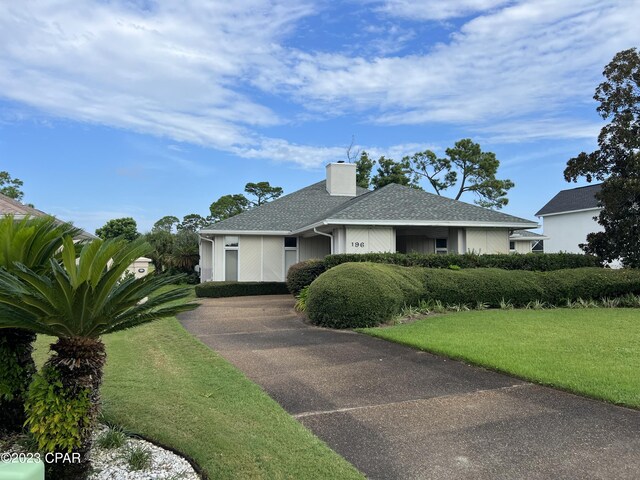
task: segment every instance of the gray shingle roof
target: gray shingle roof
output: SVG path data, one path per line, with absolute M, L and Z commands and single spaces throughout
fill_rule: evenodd
M 349 220 L 421 221 L 515 223 L 530 224 L 534 222 L 500 212 L 444 197 L 424 191 L 396 184 L 390 184 L 384 187 L 352 200 L 334 211 L 327 214 L 326 218 L 334 219 Z
M 310 224 L 319 217 L 338 206 L 353 199 L 353 197 L 331 196 L 326 190 L 326 183 L 324 180 L 265 204 L 204 228 L 205 231 L 214 230 L 223 230 L 238 231 L 247 230 L 270 231 L 292 231 Z M 363 188 L 357 188 L 357 195 L 362 195 L 368 191 Z
M 565 190 L 561 191 L 557 194 L 534 215 L 538 216 L 594 208 L 598 208 L 598 203 L 595 194 L 600 191 L 602 184 L 597 184 Z
M 381 221 L 413 221 L 476 222 L 522 224 L 524 228 L 535 222 L 408 187 L 395 184 L 391 184 L 374 191 L 359 188 L 356 197 L 332 197 L 326 192 L 324 180 L 271 202 L 205 228 L 204 231 L 293 231 L 329 219 L 336 221 L 362 220 Z
M 548 237 L 538 233 L 525 230 L 518 230 L 513 232 L 510 236 L 510 240 L 518 240 L 525 239 L 529 240 L 536 239 L 544 239 Z

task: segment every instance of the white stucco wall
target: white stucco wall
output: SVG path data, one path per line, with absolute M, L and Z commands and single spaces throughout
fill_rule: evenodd
M 532 240 L 516 240 L 515 242 L 514 240 L 515 246 L 515 253 L 525 254 L 527 253 L 531 253 L 532 244 Z
M 362 253 L 385 252 L 395 252 L 395 236 L 393 227 L 366 227 L 346 226 L 346 253 Z
M 330 254 L 331 252 L 331 240 L 329 237 L 319 235 L 311 237 L 299 238 L 299 260 L 302 261 L 310 259 L 321 259 Z
M 587 234 L 598 231 L 602 231 L 602 227 L 592 218 L 598 215 L 600 209 L 593 209 L 583 211 L 544 216 L 543 219 L 543 233 L 550 238 L 544 241 L 544 249 L 545 253 L 556 253 L 560 252 L 581 253 L 585 253 L 577 246 L 581 243 L 585 243 Z
M 466 247 L 468 252 L 473 252 L 479 254 L 490 254 L 509 253 L 509 230 L 497 228 L 466 228 Z
M 264 237 L 260 236 L 239 236 L 239 253 L 238 260 L 239 264 L 238 277 L 238 281 L 261 281 L 262 273 L 262 242 Z

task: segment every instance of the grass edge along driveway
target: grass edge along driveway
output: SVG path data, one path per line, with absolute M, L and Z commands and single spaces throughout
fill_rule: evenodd
M 267 479 L 360 479 L 364 478 L 355 468 L 290 416 L 273 400 L 227 361 L 186 332 L 174 317 L 105 337 L 108 356 L 102 393 L 105 417 L 126 429 L 178 450 L 195 460 L 211 479 L 262 478 Z M 51 338 L 38 338 L 36 358 L 40 366 L 44 361 Z
M 370 335 L 512 375 L 526 380 L 632 408 L 640 408 L 640 309 L 616 309 L 596 308 L 592 309 L 509 310 L 472 311 L 433 316 L 407 324 L 357 330 Z

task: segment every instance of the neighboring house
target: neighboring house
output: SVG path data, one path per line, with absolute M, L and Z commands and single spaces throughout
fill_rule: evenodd
M 337 253 L 395 252 L 450 253 L 509 253 L 509 236 L 513 231 L 539 227 L 536 222 L 432 194 L 414 188 L 393 184 L 371 191 L 356 186 L 356 165 L 338 162 L 327 165 L 325 180 L 200 230 L 200 263 L 201 281 L 284 281 L 288 268 L 299 261 Z
M 17 219 L 21 219 L 27 216 L 35 216 L 33 217 L 47 216 L 48 214 L 42 211 L 21 203 L 18 201 L 4 195 L 0 193 L 0 215 L 12 215 Z M 86 240 L 95 238 L 95 236 L 85 231 L 81 230 L 76 240 Z
M 519 253 L 523 254 L 530 253 L 544 253 L 544 241 L 550 237 L 526 230 L 517 230 L 512 233 L 509 238 L 509 249 L 510 253 Z
M 542 218 L 544 235 L 549 238 L 544 242 L 544 253 L 556 253 L 560 252 L 583 253 L 578 244 L 586 242 L 587 235 L 593 232 L 602 231 L 603 227 L 595 220 L 601 210 L 596 199 L 595 194 L 600 191 L 601 184 L 597 184 L 560 191 L 535 215 Z
M 150 271 L 150 265 L 152 261 L 151 259 L 144 257 L 139 257 L 128 267 L 128 271 L 134 274 L 135 278 L 140 278 L 146 276 Z

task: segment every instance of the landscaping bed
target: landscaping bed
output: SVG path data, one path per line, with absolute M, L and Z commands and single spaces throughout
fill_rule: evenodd
M 495 310 L 473 311 L 435 315 L 407 324 L 383 328 L 360 329 L 360 332 L 499 371 L 527 380 L 633 408 L 640 408 L 640 309 L 595 308 L 563 309 L 540 310 Z

